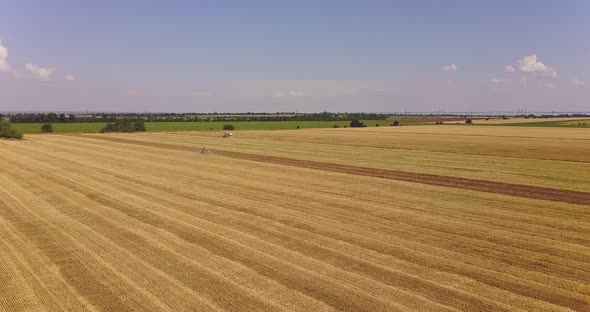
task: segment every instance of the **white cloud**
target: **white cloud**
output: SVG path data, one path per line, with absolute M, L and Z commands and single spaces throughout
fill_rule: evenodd
M 25 63 L 25 68 L 34 78 L 42 80 L 49 80 L 54 70 L 53 68 L 48 68 L 40 67 L 39 65 L 35 64 L 27 63 L 26 65 Z
M 0 39 L 0 72 L 9 72 L 11 69 L 7 61 L 8 56 L 8 52 L 7 48 L 2 45 L 2 41 Z
M 441 70 L 452 72 L 456 72 L 458 70 L 458 66 L 455 64 L 450 64 L 448 65 L 443 66 L 442 65 Z
M 573 85 L 577 88 L 579 88 L 583 87 L 588 86 L 588 82 L 584 81 L 585 80 L 576 79 L 572 79 L 572 81 Z
M 65 80 L 68 81 L 72 81 L 76 80 L 75 76 L 71 74 L 66 74 L 64 77 Z
M 546 75 L 555 78 L 557 77 L 557 72 L 550 67 L 539 61 L 537 55 L 533 54 L 533 55 L 526 56 L 519 60 L 518 61 L 518 71 L 526 73 L 534 73 Z
M 504 71 L 510 73 L 515 72 L 515 70 L 514 66 L 510 65 L 506 65 L 504 68 Z

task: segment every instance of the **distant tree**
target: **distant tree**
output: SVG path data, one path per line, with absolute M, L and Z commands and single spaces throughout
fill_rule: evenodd
M 22 139 L 24 135 L 20 132 L 12 128 L 10 122 L 4 122 L 0 121 L 0 137 L 18 139 Z
M 353 119 L 350 123 L 350 127 L 366 127 L 366 125 L 361 121 L 357 119 Z
M 392 126 L 399 126 L 399 121 L 395 120 L 392 124 Z
M 145 132 L 146 130 L 145 123 L 143 118 L 138 118 L 135 122 L 135 131 L 140 131 Z
M 109 122 L 99 131 L 102 133 L 117 132 L 117 127 L 114 122 Z
M 472 120 L 473 119 L 469 118 L 465 120 L 465 124 L 472 124 Z
M 380 125 L 377 123 L 375 126 L 375 127 L 379 127 Z
M 51 123 L 44 123 L 41 128 L 41 131 L 47 133 L 52 132 L 54 131 Z
M 301 126 L 297 125 L 296 129 L 300 129 L 300 127 Z
M 127 133 L 136 131 L 137 126 L 136 122 L 128 118 L 123 118 L 125 119 L 120 119 L 116 120 L 113 122 L 108 122 L 104 128 L 100 131 L 101 133 L 114 132 L 127 132 Z
M 224 124 L 223 129 L 224 130 L 235 130 L 235 127 L 231 124 Z
M 332 128 L 340 128 L 340 126 L 338 124 L 334 124 Z

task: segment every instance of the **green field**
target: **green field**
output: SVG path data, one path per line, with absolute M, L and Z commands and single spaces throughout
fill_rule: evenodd
M 301 128 L 330 128 L 337 124 L 341 127 L 349 124 L 349 121 L 341 121 L 337 122 L 333 121 L 238 121 L 234 122 L 145 122 L 147 131 L 155 132 L 160 131 L 171 131 L 218 130 L 222 130 L 224 124 L 233 124 L 236 130 L 260 130 L 297 129 L 297 125 Z M 96 133 L 104 127 L 105 123 L 53 123 L 54 132 L 62 133 L 67 132 Z M 12 124 L 12 127 L 24 133 L 40 133 L 42 124 L 38 123 L 32 123 L 30 124 Z M 364 121 L 370 127 L 374 127 L 377 123 L 381 126 L 386 126 L 390 124 L 390 121 Z

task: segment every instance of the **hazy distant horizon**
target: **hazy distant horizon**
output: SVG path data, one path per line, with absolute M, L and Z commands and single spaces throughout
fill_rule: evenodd
M 353 114 L 363 114 L 361 113 L 374 114 L 407 115 L 470 115 L 483 115 L 481 116 L 504 115 L 508 116 L 515 115 L 531 114 L 538 115 L 550 115 L 581 114 L 590 115 L 590 111 L 517 111 L 483 111 L 479 112 L 475 111 L 465 112 L 414 112 L 410 111 L 406 112 L 384 112 L 362 111 L 330 112 L 328 113 Z M 307 114 L 322 113 L 320 112 L 242 112 L 201 112 L 195 111 L 177 112 L 167 111 L 155 112 L 123 111 L 0 111 L 0 114 L 46 114 L 51 113 L 78 114 L 82 115 L 83 114 L 201 114 L 208 115 L 217 114 L 221 115 L 242 114 L 250 114 L 254 115 L 259 114 L 265 114 L 269 115 L 278 114 Z
M 0 5 L 0 111 L 129 112 L 273 112 L 284 111 L 307 112 L 481 112 L 582 112 L 590 109 L 590 1 L 432 1 L 255 1 L 243 2 L 221 1 L 173 1 L 167 2 L 133 1 L 118 2 L 40 1 L 3 1 Z

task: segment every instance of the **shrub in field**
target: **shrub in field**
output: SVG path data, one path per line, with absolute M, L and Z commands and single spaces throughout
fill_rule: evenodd
M 224 124 L 223 129 L 224 130 L 235 130 L 235 127 L 231 124 Z
M 51 132 L 53 132 L 53 128 L 51 123 L 44 123 L 41 128 L 41 131 L 46 133 Z
M 399 121 L 396 120 L 390 125 L 395 126 L 399 126 Z
M 334 124 L 333 127 L 334 128 L 338 128 L 341 127 L 337 124 Z
M 23 138 L 23 134 L 16 130 L 12 128 L 10 123 L 8 122 L 0 122 L 0 137 L 16 139 L 21 139 Z
M 296 128 L 296 129 L 300 129 L 300 128 L 299 124 Z
M 472 124 L 472 120 L 473 119 L 470 118 L 466 119 L 465 124 Z
M 350 123 L 350 127 L 366 127 L 366 126 L 363 121 L 357 119 L 353 119 Z
M 375 127 L 379 127 L 380 125 L 377 123 L 375 126 Z

